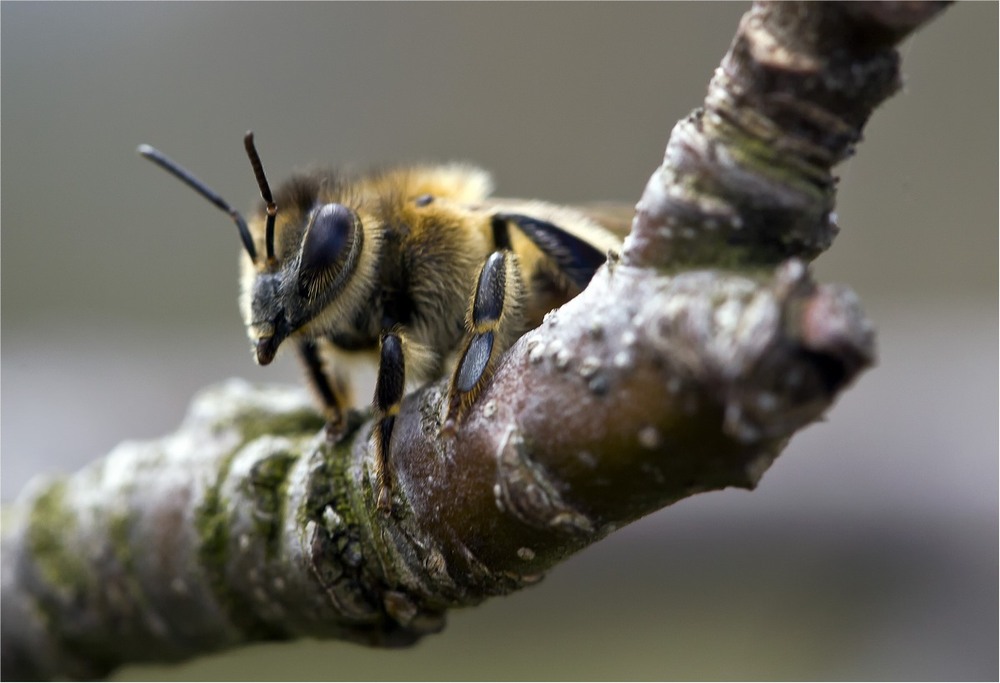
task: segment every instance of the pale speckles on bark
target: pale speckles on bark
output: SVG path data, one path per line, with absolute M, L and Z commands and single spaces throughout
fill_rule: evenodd
M 651 450 L 657 450 L 661 445 L 662 441 L 662 437 L 658 429 L 650 424 L 641 428 L 637 435 L 637 440 L 642 447 Z
M 591 355 L 584 358 L 581 363 L 578 372 L 583 379 L 588 380 L 592 378 L 601 369 L 601 362 L 599 358 Z

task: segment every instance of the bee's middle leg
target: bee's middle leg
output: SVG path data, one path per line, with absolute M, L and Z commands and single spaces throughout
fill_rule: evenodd
M 380 341 L 380 356 L 375 389 L 374 406 L 376 423 L 373 434 L 375 451 L 374 456 L 374 475 L 377 506 L 384 511 L 391 510 L 391 487 L 389 471 L 389 458 L 392 432 L 404 393 L 405 381 L 405 363 L 402 340 L 398 332 L 388 332 L 383 335 Z
M 467 317 L 468 334 L 450 383 L 446 417 L 441 431 L 445 433 L 454 433 L 463 413 L 474 401 L 491 376 L 498 358 L 509 346 L 522 322 L 521 317 L 522 284 L 517 258 L 512 252 L 504 250 L 491 253 L 481 270 Z

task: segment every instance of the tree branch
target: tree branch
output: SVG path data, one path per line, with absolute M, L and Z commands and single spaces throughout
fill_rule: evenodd
M 926 3 L 759 3 L 744 17 L 730 50 L 713 78 L 704 106 L 675 126 L 662 164 L 645 188 L 625 251 L 600 270 L 586 291 L 516 343 L 454 437 L 438 437 L 446 384 L 438 381 L 407 397 L 396 421 L 392 450 L 393 514 L 376 511 L 371 480 L 370 422 L 359 420 L 347 439 L 335 446 L 325 441 L 321 422 L 301 389 L 255 388 L 237 381 L 206 390 L 176 433 L 155 442 L 127 444 L 68 479 L 35 482 L 5 515 L 2 544 L 2 675 L 6 678 L 96 677 L 126 662 L 177 660 L 259 639 L 334 637 L 380 646 L 404 646 L 443 627 L 445 611 L 534 584 L 554 564 L 630 521 L 694 493 L 731 486 L 752 488 L 795 431 L 822 416 L 839 392 L 873 361 L 874 333 L 849 289 L 812 283 L 805 262 L 827 248 L 835 235 L 833 165 L 850 155 L 872 110 L 899 86 L 897 43 L 941 8 Z

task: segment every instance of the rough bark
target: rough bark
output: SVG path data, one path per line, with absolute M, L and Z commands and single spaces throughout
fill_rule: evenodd
M 446 611 L 537 582 L 553 564 L 627 523 L 693 493 L 732 486 L 752 488 L 795 431 L 822 416 L 842 389 L 874 360 L 874 333 L 849 289 L 813 283 L 805 263 L 828 247 L 835 236 L 833 166 L 851 154 L 873 109 L 900 85 L 896 43 L 940 10 L 941 5 L 920 3 L 759 3 L 744 17 L 731 47 L 712 80 L 704 105 L 674 127 L 662 166 L 650 177 L 623 252 L 602 268 L 586 291 L 516 343 L 454 437 L 438 436 L 446 383 L 434 383 L 405 398 L 392 442 L 393 512 L 380 514 L 372 497 L 370 422 L 362 415 L 346 440 L 331 446 L 303 390 L 228 383 L 203 392 L 176 434 L 148 443 L 129 443 L 68 479 L 36 481 L 4 515 L 2 543 L 2 674 L 6 679 L 103 676 L 125 662 L 177 660 L 263 638 L 334 637 L 380 646 L 402 646 L 443 628 Z

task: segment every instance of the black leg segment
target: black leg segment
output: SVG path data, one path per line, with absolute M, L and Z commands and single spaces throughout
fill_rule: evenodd
M 377 382 L 375 389 L 375 408 L 386 413 L 402 399 L 405 381 L 405 365 L 401 340 L 397 334 L 389 333 L 382 338 L 380 349 L 380 359 Z
M 474 330 L 483 326 L 497 323 L 502 315 L 505 302 L 506 282 L 506 267 L 509 254 L 505 256 L 504 252 L 494 252 L 488 258 L 480 273 L 472 310 L 472 321 Z
M 323 407 L 324 416 L 327 422 L 326 428 L 328 436 L 335 441 L 346 431 L 347 423 L 344 413 L 344 407 L 349 405 L 347 383 L 343 378 L 325 368 L 317 343 L 313 340 L 303 340 L 298 343 L 299 354 L 304 366 L 309 384 Z
M 391 480 L 389 472 L 389 457 L 393 427 L 403 396 L 405 384 L 405 363 L 402 340 L 398 333 L 390 332 L 383 335 L 380 346 L 380 358 L 375 390 L 374 410 L 377 423 L 373 432 L 374 444 L 374 467 L 375 491 L 377 506 L 382 510 L 388 512 L 391 508 Z

